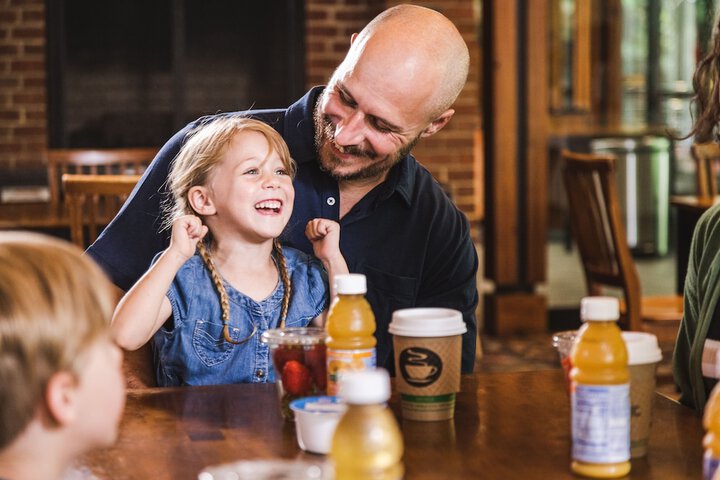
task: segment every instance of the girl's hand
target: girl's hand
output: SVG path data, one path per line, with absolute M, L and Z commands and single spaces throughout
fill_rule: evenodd
M 340 231 L 340 227 L 338 223 L 328 219 L 319 218 L 308 221 L 305 231 L 306 236 L 312 243 L 315 256 L 323 262 L 328 262 L 340 255 L 339 243 Z
M 202 224 L 201 219 L 194 215 L 184 215 L 174 221 L 172 227 L 172 234 L 169 249 L 177 254 L 186 260 L 193 256 L 195 253 L 198 242 L 207 234 L 208 230 L 207 226 Z

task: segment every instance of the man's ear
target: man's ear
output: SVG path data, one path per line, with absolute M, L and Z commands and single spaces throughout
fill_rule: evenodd
M 428 137 L 436 133 L 444 127 L 450 120 L 454 114 L 454 109 L 448 109 L 440 115 L 433 120 L 425 129 L 420 136 L 423 137 Z
M 358 36 L 358 32 L 356 32 L 351 35 L 351 39 L 350 44 L 352 45 L 357 37 Z
M 210 197 L 206 188 L 202 186 L 193 186 L 188 192 L 188 202 L 192 209 L 199 215 L 206 216 L 213 215 L 216 213 L 216 209 L 212 200 Z
M 75 376 L 68 372 L 57 372 L 51 376 L 46 388 L 45 398 L 48 414 L 51 420 L 62 426 L 73 422 L 79 414 L 76 410 L 75 400 L 78 381 Z

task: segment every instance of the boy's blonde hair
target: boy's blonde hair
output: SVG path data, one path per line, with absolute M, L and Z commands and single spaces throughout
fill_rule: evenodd
M 296 171 L 296 165 L 290 154 L 286 143 L 277 131 L 262 121 L 235 115 L 227 115 L 214 118 L 210 117 L 189 133 L 188 137 L 172 163 L 168 177 L 168 186 L 171 196 L 165 207 L 166 212 L 164 228 L 170 228 L 175 219 L 188 214 L 196 214 L 189 203 L 188 194 L 192 187 L 206 185 L 213 169 L 222 159 L 231 141 L 237 134 L 250 131 L 262 134 L 268 142 L 269 147 L 268 154 L 277 153 L 289 175 L 294 178 Z M 231 338 L 229 331 L 229 301 L 225 287 L 204 243 L 200 241 L 198 249 L 210 273 L 221 302 L 224 339 L 230 343 L 236 344 L 243 343 L 251 338 L 255 331 L 248 337 L 238 341 Z M 291 284 L 280 242 L 276 237 L 273 242 L 274 255 L 284 289 L 284 294 L 279 326 L 283 328 L 289 307 Z
M 110 320 L 115 303 L 115 296 L 110 282 L 96 265 L 76 247 L 64 241 L 39 234 L 24 232 L 2 232 L 0 236 L 0 449 L 5 448 L 25 429 L 42 403 L 48 381 L 56 372 L 67 371 L 79 376 L 83 354 L 93 343 L 109 332 Z

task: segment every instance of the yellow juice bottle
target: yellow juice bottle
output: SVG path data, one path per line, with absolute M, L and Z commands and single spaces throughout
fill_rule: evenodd
M 703 460 L 703 480 L 713 480 L 719 476 L 718 471 L 718 466 L 720 463 L 720 389 L 716 386 L 712 391 L 705 407 L 703 418 L 703 424 L 706 430 L 706 433 L 703 439 L 703 446 L 705 449 Z
M 326 323 L 327 341 L 327 373 L 328 377 L 327 390 L 328 395 L 337 395 L 339 377 L 345 371 L 353 371 L 370 369 L 376 367 L 376 353 L 375 349 L 376 341 L 374 334 L 376 326 L 374 315 L 369 304 L 364 296 L 367 290 L 366 279 L 364 275 L 358 274 L 335 275 L 335 286 L 336 296 L 331 305 Z
M 332 439 L 330 457 L 335 469 L 335 478 L 345 480 L 401 480 L 404 473 L 404 467 L 402 463 L 403 441 L 396 419 L 385 403 L 390 397 L 390 381 L 386 370 L 380 369 L 346 372 L 340 380 L 340 398 L 349 406 L 337 425 Z
M 578 338 L 571 352 L 572 368 L 570 375 L 571 383 L 572 433 L 572 471 L 577 474 L 593 478 L 616 478 L 626 476 L 630 470 L 630 383 L 627 350 L 616 322 L 619 317 L 619 308 L 617 299 L 613 297 L 587 297 L 581 301 L 581 317 L 584 323 L 578 333 Z

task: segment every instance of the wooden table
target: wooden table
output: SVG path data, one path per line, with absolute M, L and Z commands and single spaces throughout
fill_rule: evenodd
M 720 202 L 720 197 L 702 197 L 691 195 L 686 195 L 682 196 L 672 196 L 670 200 L 671 205 L 675 206 L 677 211 L 676 244 L 676 291 L 679 295 L 683 293 L 684 284 L 689 258 L 689 251 L 693 233 L 696 225 L 699 219 L 704 212 L 712 206 Z
M 76 464 L 76 471 L 89 477 L 89 471 L 100 479 L 195 479 L 203 467 L 244 459 L 301 459 L 322 462 L 324 457 L 303 452 L 297 447 L 293 423 L 284 423 L 279 414 L 275 384 L 254 384 L 130 391 L 118 441 L 115 447 L 85 455 Z M 569 401 L 560 369 L 534 372 L 473 374 L 463 377 L 454 422 L 422 422 L 400 421 L 405 443 L 406 479 L 460 479 L 469 478 L 543 480 L 575 479 L 570 470 L 570 424 Z M 632 461 L 631 479 L 675 479 L 702 478 L 702 421 L 689 409 L 657 394 L 648 458 Z M 399 412 L 397 399 L 393 397 L 390 407 Z

